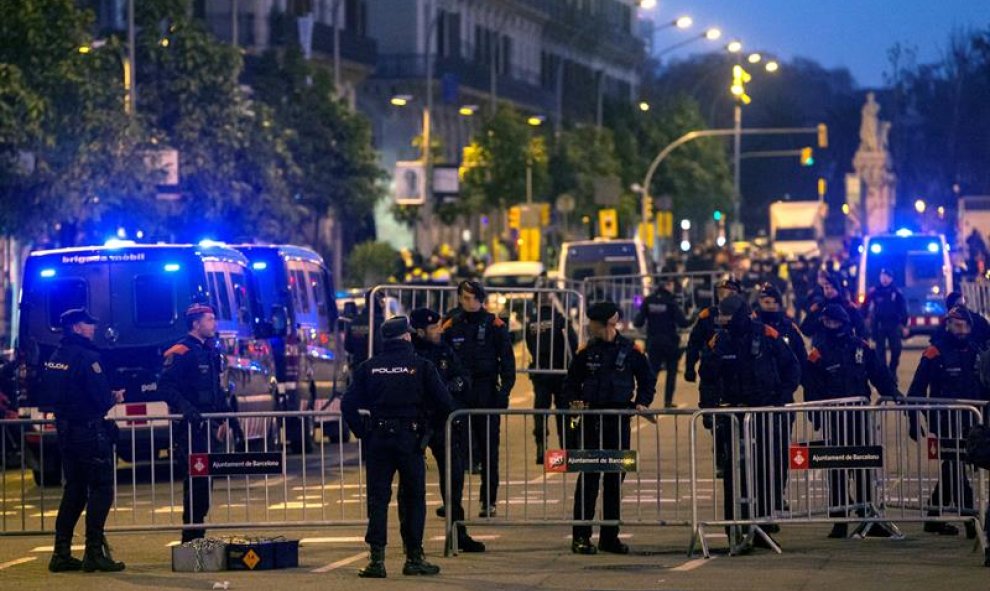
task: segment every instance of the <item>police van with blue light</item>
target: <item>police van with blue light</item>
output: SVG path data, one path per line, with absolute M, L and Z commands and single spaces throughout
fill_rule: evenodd
M 893 272 L 895 286 L 899 287 L 905 298 L 908 310 L 908 328 L 911 334 L 930 334 L 935 332 L 939 326 L 941 317 L 946 313 L 945 296 L 953 290 L 953 277 L 949 254 L 949 248 L 943 235 L 927 233 L 914 233 L 908 230 L 899 230 L 893 234 L 867 236 L 859 248 L 860 260 L 857 287 L 857 302 L 862 305 L 870 288 L 878 283 L 881 268 Z
M 238 411 L 273 411 L 277 406 L 274 363 L 270 343 L 271 326 L 262 320 L 260 304 L 246 257 L 238 251 L 209 241 L 196 245 L 144 245 L 115 241 L 105 245 L 32 252 L 26 260 L 18 316 L 18 347 L 26 367 L 23 373 L 21 415 L 36 419 L 50 417 L 51 405 L 37 386 L 41 367 L 51 356 L 62 336 L 59 316 L 68 309 L 83 308 L 99 320 L 93 342 L 100 354 L 112 388 L 125 390 L 124 402 L 112 408 L 107 418 L 116 419 L 121 428 L 117 448 L 118 458 L 131 463 L 148 463 L 170 453 L 169 420 L 153 418 L 169 414 L 167 406 L 156 394 L 164 351 L 187 333 L 183 312 L 193 302 L 209 303 L 215 311 L 217 322 L 216 346 L 221 349 L 225 365 L 222 382 L 227 389 L 231 407 Z M 60 485 L 60 461 L 52 424 L 26 434 L 27 460 L 38 484 Z M 241 445 L 257 442 L 277 443 L 280 433 L 273 418 L 248 418 L 241 421 Z

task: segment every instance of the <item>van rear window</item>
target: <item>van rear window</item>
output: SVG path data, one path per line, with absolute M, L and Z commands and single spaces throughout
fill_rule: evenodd
M 88 292 L 86 282 L 82 279 L 58 279 L 50 281 L 49 286 L 48 309 L 49 323 L 51 327 L 56 328 L 61 326 L 60 321 L 61 314 L 67 310 L 78 308 L 88 308 Z
M 171 325 L 176 317 L 176 289 L 174 277 L 154 274 L 148 275 L 137 275 L 134 279 L 134 302 L 135 308 L 134 317 L 135 325 L 145 327 L 165 327 Z

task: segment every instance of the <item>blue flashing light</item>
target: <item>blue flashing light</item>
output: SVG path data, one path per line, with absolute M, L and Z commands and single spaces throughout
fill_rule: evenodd
M 882 246 L 878 243 L 874 243 L 870 245 L 870 252 L 874 254 L 878 254 L 882 252 Z
M 180 269 L 180 265 L 176 263 L 168 263 L 164 265 L 164 271 L 169 272 L 175 272 L 179 270 Z
M 938 253 L 940 249 L 939 244 L 936 242 L 930 242 L 927 247 L 927 250 L 931 253 Z
M 57 274 L 56 273 L 55 269 L 47 268 L 46 269 L 42 269 L 40 273 L 40 276 L 44 278 L 49 278 L 53 277 Z
M 207 238 L 202 240 L 197 244 L 201 247 L 206 248 L 221 246 L 223 246 L 223 243 Z
M 859 245 L 858 248 L 858 253 L 862 254 L 864 250 L 864 246 L 863 245 Z
M 111 248 L 111 249 L 120 248 L 126 246 L 132 246 L 136 244 L 133 240 L 123 240 L 116 238 L 110 238 L 104 242 L 104 247 Z
M 252 269 L 257 270 L 265 270 L 267 267 L 267 263 L 263 261 L 257 261 L 252 264 Z
M 901 237 L 906 237 L 911 236 L 914 234 L 913 233 L 910 229 L 906 228 L 899 228 L 895 233 L 896 236 Z

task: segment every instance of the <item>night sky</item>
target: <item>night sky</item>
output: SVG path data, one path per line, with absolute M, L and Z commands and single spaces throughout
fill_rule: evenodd
M 655 48 L 660 50 L 697 34 L 709 26 L 717 26 L 723 30 L 723 38 L 716 42 L 700 40 L 672 53 L 665 55 L 664 59 L 675 59 L 699 52 L 710 51 L 717 45 L 721 49 L 728 40 L 739 38 L 747 51 L 771 52 L 786 61 L 795 56 L 810 58 L 827 67 L 847 67 L 860 87 L 882 87 L 888 65 L 887 50 L 898 42 L 917 48 L 919 62 L 925 63 L 937 60 L 943 51 L 954 28 L 986 30 L 990 25 L 990 0 L 659 0 L 658 7 L 649 12 L 657 23 L 666 23 L 683 14 L 691 15 L 696 23 L 688 32 L 670 28 L 656 33 Z

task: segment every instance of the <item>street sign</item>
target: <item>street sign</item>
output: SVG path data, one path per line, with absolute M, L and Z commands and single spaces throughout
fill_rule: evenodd
M 434 165 L 433 170 L 433 196 L 442 203 L 449 203 L 456 202 L 459 196 L 459 168 L 455 165 Z
M 279 452 L 248 452 L 244 453 L 189 453 L 189 475 L 194 477 L 244 475 L 282 475 L 284 471 L 283 455 Z
M 556 198 L 555 207 L 558 212 L 565 215 L 573 212 L 576 207 L 576 201 L 574 197 L 567 193 L 563 193 Z
M 618 238 L 618 225 L 617 210 L 609 208 L 599 210 L 599 235 L 604 238 Z
M 816 469 L 853 468 L 878 468 L 883 467 L 883 446 L 812 446 L 801 444 L 792 444 L 789 448 L 790 467 L 794 470 Z
M 579 472 L 637 472 L 638 452 L 634 450 L 570 450 L 556 449 L 546 451 L 544 459 L 545 472 L 550 473 Z
M 540 253 L 541 247 L 541 229 L 537 227 L 525 227 L 519 230 L 518 247 L 518 259 L 521 261 L 528 261 L 539 262 L 541 259 Z
M 398 161 L 395 166 L 394 181 L 394 202 L 399 205 L 421 205 L 425 203 L 426 188 L 424 163 L 420 161 Z

